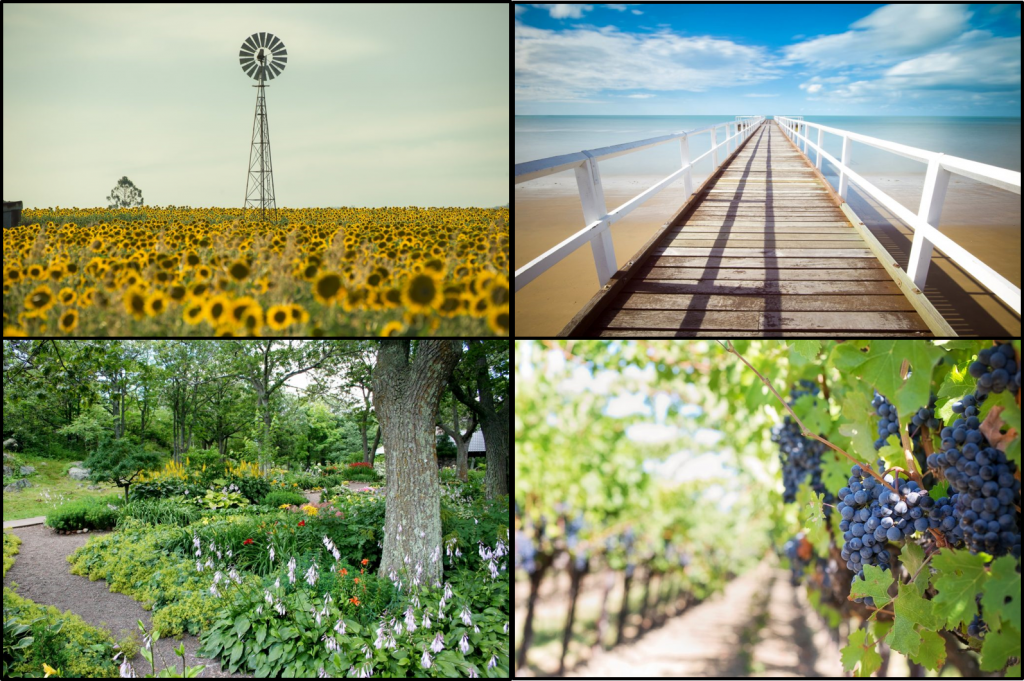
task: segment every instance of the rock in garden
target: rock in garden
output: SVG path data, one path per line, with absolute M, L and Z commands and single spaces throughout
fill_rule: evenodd
M 3 444 L 3 450 L 12 449 L 16 449 L 18 445 L 15 439 L 11 438 L 4 441 Z M 5 453 L 5 458 L 7 456 Z
M 27 488 L 32 486 L 30 482 L 26 479 L 22 479 L 4 487 L 4 492 L 20 492 L 22 489 Z
M 14 471 L 13 467 L 5 466 L 3 466 L 3 475 L 6 479 L 6 477 L 11 477 L 14 475 Z
M 25 476 L 35 473 L 36 469 L 30 466 L 22 466 L 20 469 L 21 474 Z
M 98 485 L 91 485 L 87 487 L 88 490 L 93 491 L 97 491 L 101 489 L 102 488 Z
M 68 476 L 72 479 L 75 480 L 87 480 L 92 472 L 88 469 L 74 467 L 69 470 Z

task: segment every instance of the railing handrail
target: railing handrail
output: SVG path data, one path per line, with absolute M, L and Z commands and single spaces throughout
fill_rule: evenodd
M 798 122 L 791 117 L 776 117 L 784 131 L 798 144 L 803 140 L 805 156 L 811 149 L 817 152 L 816 167 L 820 170 L 823 158 L 835 165 L 840 172 L 838 193 L 845 201 L 851 181 L 893 213 L 914 230 L 914 234 L 907 273 L 919 290 L 924 291 L 933 248 L 937 247 L 1020 315 L 1020 289 L 947 236 L 937 230 L 951 173 L 958 174 L 1016 194 L 1021 194 L 1021 173 L 966 159 L 947 155 L 801 120 L 799 126 L 818 129 L 817 143 L 811 141 L 809 135 L 798 132 L 794 127 Z M 850 168 L 850 141 L 855 141 L 928 164 L 920 206 L 917 215 Z M 823 150 L 823 137 L 826 132 L 840 136 L 843 140 L 842 159 L 838 160 Z
M 571 169 L 575 171 L 586 227 L 515 271 L 515 291 L 520 290 L 567 256 L 588 242 L 592 247 L 600 284 L 602 288 L 617 270 L 610 230 L 611 226 L 682 176 L 687 199 L 692 195 L 692 167 L 708 156 L 712 157 L 715 171 L 720 166 L 718 151 L 725 146 L 728 154 L 730 142 L 735 141 L 735 150 L 765 119 L 759 116 L 751 119 L 725 122 L 675 134 L 516 164 L 515 169 L 515 185 Z M 597 162 L 655 147 L 679 139 L 682 163 L 681 168 L 612 211 L 608 212 Z M 711 133 L 712 142 L 710 150 L 695 159 L 690 159 L 688 140 L 693 135 Z M 716 139 L 719 128 L 725 128 L 725 139 L 719 144 Z M 730 128 L 736 129 L 731 135 Z

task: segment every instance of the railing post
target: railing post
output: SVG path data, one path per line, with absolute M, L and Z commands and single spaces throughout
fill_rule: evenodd
M 691 159 L 687 136 L 684 136 L 680 139 L 682 168 L 686 169 L 682 176 L 686 199 L 687 201 L 693 192 L 692 169 L 690 166 Z
M 843 140 L 839 184 L 839 196 L 845 200 L 847 196 L 848 184 L 848 178 L 847 169 L 849 168 L 850 156 L 850 140 L 847 135 L 843 135 Z
M 907 269 L 907 274 L 919 290 L 924 291 L 934 245 L 928 238 L 926 225 L 938 229 L 942 209 L 951 173 L 940 166 L 943 154 L 939 154 L 929 161 L 918 217 L 923 224 L 915 228 L 911 251 Z
M 580 166 L 576 167 L 575 172 L 586 226 L 601 220 L 608 214 L 597 162 L 588 152 L 582 152 L 588 156 L 588 160 Z M 604 286 L 617 270 L 613 244 L 608 223 L 604 223 L 598 230 L 590 241 L 593 253 L 600 286 Z
M 823 129 L 819 127 L 818 132 L 817 145 L 818 149 L 817 151 L 816 168 L 820 170 L 822 166 L 822 158 L 823 134 Z
M 719 164 L 718 161 L 717 138 L 717 126 L 713 126 L 711 130 L 712 159 L 713 161 L 713 170 L 717 169 Z

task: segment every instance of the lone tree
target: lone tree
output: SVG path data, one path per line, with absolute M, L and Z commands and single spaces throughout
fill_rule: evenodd
M 440 507 L 441 492 L 437 466 L 435 430 L 442 393 L 462 355 L 461 345 L 458 341 L 424 340 L 418 342 L 414 354 L 409 340 L 383 340 L 380 345 L 373 381 L 376 412 L 381 425 L 387 461 L 387 493 L 384 541 L 381 574 L 400 573 L 406 564 L 413 573 L 423 569 L 423 580 L 428 584 L 439 583 L 442 575 L 440 557 L 442 538 Z
M 120 179 L 112 190 L 111 195 L 107 197 L 107 201 L 110 202 L 109 208 L 113 209 L 120 208 L 128 208 L 143 205 L 143 198 L 141 190 L 135 186 L 131 180 L 125 176 Z
M 161 462 L 158 453 L 147 451 L 129 436 L 114 440 L 107 439 L 101 442 L 97 450 L 82 464 L 91 470 L 91 479 L 96 482 L 108 482 L 125 489 L 125 499 L 127 503 L 130 485 L 144 472 L 159 467 Z

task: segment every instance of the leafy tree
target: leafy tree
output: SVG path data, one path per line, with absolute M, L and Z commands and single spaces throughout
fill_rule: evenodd
M 387 479 L 388 489 L 381 575 L 388 575 L 391 571 L 400 572 L 408 564 L 410 570 L 423 569 L 425 583 L 439 583 L 442 569 L 441 561 L 432 561 L 431 555 L 441 550 L 442 532 L 440 513 L 440 483 L 437 469 L 435 432 L 440 401 L 446 385 L 461 356 L 461 343 L 454 341 L 424 340 L 417 343 L 414 357 L 410 340 L 381 340 L 374 376 L 374 404 L 382 429 L 387 462 Z
M 469 341 L 470 350 L 458 372 L 452 375 L 449 386 L 454 397 L 470 409 L 477 416 L 484 434 L 487 460 L 486 492 L 488 500 L 508 495 L 509 462 L 508 451 L 508 432 L 510 417 L 510 409 L 508 395 L 509 345 L 507 340 L 495 341 Z
M 141 190 L 135 186 L 133 182 L 124 176 L 116 184 L 107 200 L 110 204 L 108 207 L 112 209 L 123 208 L 129 208 L 143 205 L 143 198 Z
M 159 454 L 147 451 L 130 436 L 112 440 L 104 439 L 96 450 L 85 462 L 84 467 L 91 469 L 91 479 L 98 482 L 109 482 L 124 488 L 126 503 L 128 499 L 129 487 L 142 472 L 159 467 L 161 460 Z
M 441 454 L 442 440 L 446 447 L 452 449 L 457 461 L 457 473 L 461 481 L 466 481 L 468 477 L 468 456 L 471 439 L 477 427 L 477 421 L 476 414 L 470 409 L 468 419 L 460 414 L 460 403 L 449 392 L 442 401 L 442 405 L 438 425 L 444 432 L 439 441 L 439 455 Z M 462 431 L 463 426 L 467 426 L 465 432 Z

